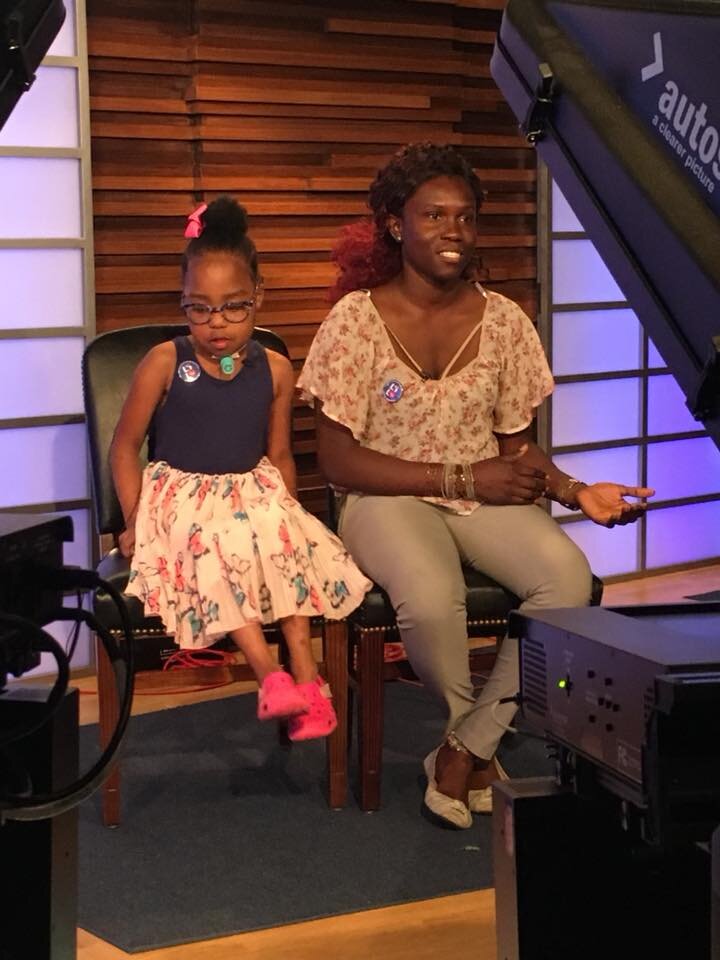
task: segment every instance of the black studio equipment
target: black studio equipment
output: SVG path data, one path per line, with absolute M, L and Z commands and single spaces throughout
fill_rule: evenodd
M 0 130 L 8 118 L 22 94 L 30 88 L 35 78 L 35 72 L 64 23 L 66 12 L 63 0 L 5 0 L 0 11 Z
M 720 603 L 687 603 L 639 607 L 549 610 L 533 615 L 511 614 L 510 629 L 520 645 L 520 706 L 526 724 L 547 740 L 557 759 L 557 776 L 512 781 L 494 786 L 493 843 L 496 887 L 498 960 L 720 959 Z M 508 0 L 491 61 L 491 73 L 512 108 L 529 143 L 533 144 L 682 389 L 691 412 L 720 447 L 720 3 L 716 0 Z
M 77 915 L 77 805 L 93 793 L 109 774 L 126 728 L 132 699 L 133 669 L 129 621 L 121 595 L 93 571 L 63 565 L 63 544 L 74 539 L 71 517 L 0 513 L 0 860 L 4 873 L 3 895 L 0 910 L 0 960 L 69 960 L 75 956 Z M 86 772 L 79 773 L 78 742 L 78 690 L 69 688 L 70 664 L 80 625 L 93 629 L 104 646 L 114 669 L 120 713 L 117 725 L 102 753 Z M 82 607 L 82 594 L 101 588 L 114 600 L 125 632 L 120 644 Z M 19 678 L 40 664 L 41 653 L 49 654 L 55 661 L 56 675 L 51 687 L 8 682 L 10 677 Z M 75 625 L 67 650 L 43 627 L 62 620 Z M 63 606 L 66 595 L 75 595 L 78 606 Z
M 94 572 L 63 566 L 63 544 L 73 539 L 72 518 L 0 512 L 0 862 L 3 878 L 0 906 L 0 960 L 70 960 L 76 956 L 77 899 L 77 805 L 97 789 L 109 773 L 127 725 L 132 697 L 133 673 L 130 627 L 122 597 Z M 0 8 L 0 128 L 4 125 L 23 93 L 31 87 L 38 67 L 64 22 L 66 10 L 61 0 L 6 0 Z M 85 773 L 78 772 L 78 691 L 68 688 L 72 653 L 82 624 L 93 630 L 105 647 L 113 667 L 120 706 L 119 720 L 104 750 Z M 101 587 L 117 605 L 125 636 L 119 644 L 82 605 L 82 594 Z M 43 652 L 55 661 L 56 675 L 50 687 L 9 682 L 38 666 Z M 60 620 L 75 625 L 66 650 L 44 627 Z M 67 595 L 77 597 L 77 607 L 63 605 Z

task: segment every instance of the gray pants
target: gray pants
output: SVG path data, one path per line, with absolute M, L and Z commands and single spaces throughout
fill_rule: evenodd
M 468 661 L 465 588 L 461 561 L 477 569 L 503 584 L 522 600 L 519 610 L 588 605 L 591 592 L 591 571 L 583 553 L 544 510 L 537 506 L 482 506 L 468 516 L 460 516 L 413 497 L 389 497 L 351 494 L 347 498 L 340 521 L 340 536 L 360 568 L 389 594 L 396 612 L 398 626 L 410 662 L 421 681 L 448 704 L 448 725 L 475 756 L 490 760 L 517 707 L 513 704 L 499 704 L 500 699 L 517 694 L 519 681 L 517 641 L 505 637 L 490 677 L 476 700 Z

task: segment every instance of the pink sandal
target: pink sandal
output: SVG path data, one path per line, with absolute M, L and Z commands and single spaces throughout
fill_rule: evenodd
M 307 709 L 307 713 L 291 718 L 288 724 L 288 736 L 291 741 L 299 741 L 328 736 L 337 728 L 337 718 L 332 703 L 332 696 L 329 686 L 319 675 L 315 681 L 297 685 L 297 690 L 304 695 Z
M 258 700 L 257 715 L 259 720 L 284 719 L 306 713 L 308 709 L 307 701 L 300 687 L 296 685 L 291 675 L 282 669 L 267 674 L 258 690 Z

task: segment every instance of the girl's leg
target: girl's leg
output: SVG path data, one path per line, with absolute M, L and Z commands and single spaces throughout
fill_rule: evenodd
M 288 721 L 288 734 L 291 741 L 301 741 L 328 736 L 337 728 L 337 717 L 332 704 L 332 696 L 328 685 L 318 675 L 317 665 L 311 648 L 310 621 L 309 617 L 297 615 L 281 619 L 280 626 L 289 649 L 291 661 L 291 670 L 296 683 L 295 690 L 303 699 L 305 711 L 294 716 Z
M 313 682 L 318 674 L 317 665 L 312 651 L 311 640 L 310 621 L 308 617 L 296 615 L 280 619 L 280 627 L 288 647 L 291 662 L 290 666 L 293 677 L 298 684 Z
M 258 693 L 258 719 L 265 720 L 291 718 L 307 710 L 305 698 L 293 681 L 292 677 L 281 668 L 272 654 L 259 623 L 252 623 L 245 627 L 231 631 L 230 636 L 245 656 L 255 675 L 259 686 Z
M 233 641 L 245 657 L 254 673 L 260 685 L 268 674 L 278 670 L 278 665 L 271 652 L 259 623 L 251 623 L 244 627 L 231 631 L 230 635 Z

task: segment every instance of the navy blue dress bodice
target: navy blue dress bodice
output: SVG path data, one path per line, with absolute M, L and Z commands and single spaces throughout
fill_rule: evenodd
M 172 467 L 188 472 L 212 474 L 243 473 L 253 469 L 266 452 L 269 415 L 273 397 L 272 375 L 265 349 L 255 340 L 249 340 L 245 361 L 239 372 L 230 380 L 221 380 L 210 376 L 199 366 L 188 336 L 174 338 L 177 356 L 176 369 L 164 404 L 155 411 L 149 431 L 149 447 L 152 461 L 167 461 Z

